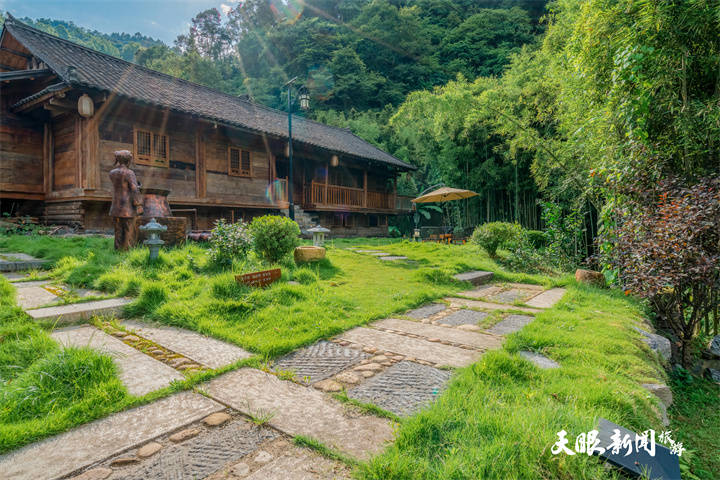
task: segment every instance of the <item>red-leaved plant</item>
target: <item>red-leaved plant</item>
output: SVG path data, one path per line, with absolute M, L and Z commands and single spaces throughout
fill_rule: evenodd
M 716 311 L 720 286 L 720 178 L 702 180 L 690 186 L 683 185 L 677 180 L 663 180 L 655 187 L 653 197 L 628 202 L 616 210 L 618 222 L 611 261 L 619 273 L 619 280 L 628 294 L 632 293 L 647 299 L 658 318 L 658 323 L 669 326 L 681 342 L 681 363 L 688 367 L 690 360 L 689 346 L 701 321 L 709 319 L 711 312 Z

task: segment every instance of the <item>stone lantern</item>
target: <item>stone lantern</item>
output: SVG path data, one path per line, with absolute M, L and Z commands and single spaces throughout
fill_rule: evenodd
M 148 224 L 138 227 L 149 234 L 149 238 L 142 243 L 148 246 L 150 254 L 150 260 L 154 260 L 158 258 L 160 247 L 166 243 L 163 240 L 159 238 L 159 234 L 167 230 L 167 226 L 161 225 L 153 217 Z
M 324 243 L 325 239 L 325 234 L 330 232 L 330 230 L 319 225 L 315 225 L 317 226 L 311 228 L 306 231 L 312 233 L 313 241 L 314 246 L 322 247 Z

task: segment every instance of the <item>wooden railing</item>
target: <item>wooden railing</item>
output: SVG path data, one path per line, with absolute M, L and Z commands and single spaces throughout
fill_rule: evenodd
M 305 186 L 305 194 L 304 199 L 306 204 L 317 206 L 330 206 L 381 209 L 393 210 L 395 206 L 394 194 L 390 193 L 367 191 L 361 188 L 349 187 L 322 183 L 314 181 Z
M 407 211 L 412 211 L 412 202 L 413 196 L 401 196 L 396 196 L 395 207 L 396 210 Z
M 394 209 L 392 194 L 385 193 L 379 192 L 375 192 L 367 191 L 367 208 L 389 209 Z

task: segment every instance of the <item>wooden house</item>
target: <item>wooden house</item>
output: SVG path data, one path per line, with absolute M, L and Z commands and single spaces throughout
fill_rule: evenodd
M 299 117 L 293 117 L 294 176 L 288 179 L 287 142 L 287 114 L 249 101 L 139 66 L 34 29 L 9 16 L 0 35 L 0 193 L 3 213 L 40 216 L 49 224 L 71 224 L 92 232 L 112 229 L 108 213 L 111 194 L 108 174 L 113 164 L 112 152 L 123 148 L 134 152 L 136 174 L 143 187 L 169 189 L 169 202 L 175 216 L 187 216 L 193 229 L 210 229 L 216 219 L 239 220 L 271 212 L 288 213 L 287 181 L 293 181 L 296 218 L 303 229 L 317 222 L 332 229 L 334 236 L 386 234 L 388 217 L 410 210 L 410 200 L 396 195 L 397 174 L 414 168 L 347 131 Z

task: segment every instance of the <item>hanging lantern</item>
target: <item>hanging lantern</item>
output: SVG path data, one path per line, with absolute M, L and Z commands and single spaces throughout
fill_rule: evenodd
M 333 167 L 337 167 L 339 164 L 339 159 L 338 155 L 332 155 L 331 160 L 331 166 Z
M 304 92 L 301 92 L 298 98 L 301 110 L 308 110 L 310 107 L 310 97 L 308 93 Z
M 94 103 L 91 97 L 86 94 L 84 94 L 78 98 L 78 102 L 77 106 L 79 115 L 85 118 L 93 117 L 94 111 Z

